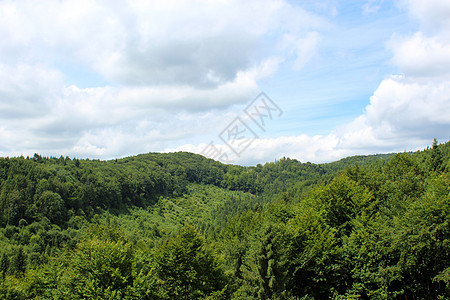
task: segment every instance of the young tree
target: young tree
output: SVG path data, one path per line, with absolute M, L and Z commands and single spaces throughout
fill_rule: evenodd
M 279 297 L 285 294 L 286 273 L 284 258 L 282 254 L 280 240 L 283 234 L 283 233 L 272 225 L 268 225 L 265 229 L 263 229 L 260 235 L 260 245 L 257 254 L 257 268 L 259 276 L 259 288 L 258 295 L 260 299 L 272 299 L 275 297 Z
M 221 291 L 225 286 L 225 278 L 220 265 L 212 253 L 207 247 L 202 236 L 191 226 L 185 226 L 181 230 L 178 236 L 161 246 L 156 256 L 157 268 L 157 273 L 161 283 L 162 287 L 166 292 L 165 296 L 169 299 L 198 299 Z
M 61 290 L 66 298 L 99 299 L 124 299 L 130 294 L 133 281 L 132 265 L 134 260 L 134 252 L 131 244 L 124 239 L 120 231 L 109 226 L 96 225 L 98 226 L 92 226 L 87 230 L 73 253 L 68 253 L 67 257 L 60 257 L 65 269 L 61 278 L 62 286 Z
M 6 253 L 4 252 L 3 251 L 0 261 L 0 270 L 2 273 L 3 280 L 5 279 L 7 271 L 9 267 L 9 259 Z
M 19 247 L 19 248 L 15 256 L 13 256 L 12 263 L 11 268 L 12 266 L 12 270 L 15 274 L 20 276 L 24 274 L 26 269 L 27 262 L 27 258 L 25 253 L 24 252 L 22 247 Z
M 440 148 L 436 139 L 434 139 L 432 146 L 430 158 L 430 167 L 432 171 L 440 172 L 442 169 L 443 156 Z

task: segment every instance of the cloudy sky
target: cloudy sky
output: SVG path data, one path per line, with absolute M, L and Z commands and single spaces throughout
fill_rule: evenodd
M 0 156 L 34 155 L 57 156 L 109 159 L 149 152 L 190 151 L 223 160 L 248 165 L 272 161 L 284 156 L 317 163 L 331 161 L 351 155 L 422 149 L 431 144 L 434 137 L 443 142 L 450 140 L 450 0 L 365 1 L 309 0 L 216 0 L 91 1 L 75 0 L 14 1 L 2 0 L 0 4 Z M 268 98 L 255 98 L 263 91 Z M 253 109 L 259 114 L 245 114 Z

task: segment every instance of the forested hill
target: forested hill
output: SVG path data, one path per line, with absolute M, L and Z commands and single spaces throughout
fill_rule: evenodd
M 248 192 L 257 195 L 263 195 L 267 198 L 290 189 L 297 184 L 308 185 L 320 181 L 325 174 L 327 179 L 334 173 L 349 164 L 369 164 L 389 156 L 360 156 L 329 164 L 318 165 L 309 163 L 302 163 L 296 160 L 286 159 L 253 167 L 244 167 L 233 165 L 225 165 L 192 153 L 179 152 L 177 153 L 152 153 L 108 161 L 72 159 L 68 157 L 48 158 L 36 154 L 31 158 L 0 158 L 0 178 L 1 182 L 0 207 L 0 224 L 18 226 L 20 219 L 30 223 L 46 217 L 53 223 L 63 225 L 71 216 L 78 215 L 89 218 L 101 210 L 122 209 L 132 206 L 145 207 L 155 204 L 160 196 L 175 197 L 187 193 L 189 184 L 213 185 L 227 190 Z
M 271 163 L 249 167 L 227 165 L 190 153 L 152 153 L 108 161 L 74 159 L 63 157 L 0 158 L 0 299 L 299 299 L 400 298 L 405 299 L 450 297 L 450 142 L 438 145 L 436 141 L 429 150 L 410 153 L 350 157 L 330 164 L 303 163 L 287 158 Z

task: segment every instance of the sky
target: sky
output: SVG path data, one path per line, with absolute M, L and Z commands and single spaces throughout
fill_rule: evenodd
M 370 0 L 366 1 L 308 0 L 194 0 L 112 1 L 70 0 L 16 1 L 2 0 L 0 4 L 0 156 L 32 156 L 35 152 L 45 156 L 64 156 L 95 159 L 111 159 L 151 152 L 190 151 L 227 163 L 247 165 L 269 162 L 285 157 L 317 163 L 330 162 L 347 156 L 421 150 L 432 144 L 434 138 L 441 142 L 450 141 L 450 0 Z

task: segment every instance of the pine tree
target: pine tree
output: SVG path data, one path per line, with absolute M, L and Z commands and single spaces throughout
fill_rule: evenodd
M 441 170 L 442 163 L 443 159 L 443 156 L 440 148 L 436 139 L 434 139 L 432 146 L 430 160 L 430 164 L 431 170 L 438 172 L 442 171 Z
M 9 267 L 9 259 L 5 252 L 4 252 L 1 257 L 0 262 L 0 270 L 2 273 L 3 280 L 5 279 L 7 271 Z
M 271 299 L 275 296 L 279 296 L 283 293 L 285 285 L 285 278 L 286 280 L 284 265 L 277 240 L 280 236 L 279 232 L 277 233 L 272 226 L 268 226 L 263 232 L 260 248 L 257 257 L 257 265 L 259 277 L 259 288 L 258 295 L 260 299 Z
M 22 247 L 19 247 L 19 248 L 16 255 L 13 258 L 12 264 L 12 268 L 13 272 L 20 276 L 24 274 L 26 269 L 27 262 L 27 258 L 25 253 L 24 252 Z

